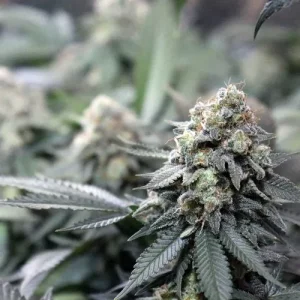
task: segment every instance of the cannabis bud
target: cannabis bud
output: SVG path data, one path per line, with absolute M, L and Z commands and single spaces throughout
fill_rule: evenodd
M 131 215 L 145 225 L 129 239 L 130 240 L 157 233 L 157 240 L 141 254 L 125 287 L 115 299 L 119 300 L 144 283 L 148 283 L 155 286 L 153 299 L 173 300 L 177 299 L 190 300 L 279 300 L 300 299 L 299 285 L 295 285 L 287 288 L 278 280 L 277 267 L 288 258 L 276 251 L 276 244 L 282 241 L 288 243 L 285 236 L 286 226 L 283 220 L 299 224 L 298 218 L 291 218 L 287 208 L 281 209 L 282 204 L 288 202 L 300 203 L 300 190 L 289 180 L 274 173 L 273 169 L 288 159 L 290 155 L 282 153 L 274 153 L 266 143 L 275 136 L 258 127 L 254 114 L 246 103 L 245 94 L 233 84 L 219 90 L 215 97 L 205 103 L 198 102 L 190 112 L 190 121 L 174 123 L 175 147 L 171 150 L 161 150 L 139 143 L 129 142 L 130 148 L 126 152 L 145 157 L 159 158 L 165 160 L 163 166 L 154 172 L 143 175 L 151 180 L 142 189 L 148 190 L 148 196 L 145 200 L 135 197 L 119 198 L 98 187 L 45 178 L 20 178 L 0 176 L 0 185 L 17 187 L 28 192 L 13 199 L 0 200 L 0 205 L 8 205 L 39 209 L 47 209 L 52 208 L 91 212 L 91 216 L 87 219 L 60 230 L 79 230 L 104 227 L 118 222 Z
M 170 284 L 177 287 L 177 299 L 200 299 L 219 300 L 239 299 L 237 293 L 248 293 L 261 298 L 266 297 L 268 291 L 264 288 L 267 282 L 276 286 L 279 293 L 284 286 L 273 277 L 266 266 L 265 262 L 280 262 L 286 258 L 265 248 L 278 241 L 287 229 L 278 212 L 277 206 L 285 201 L 298 202 L 300 198 L 300 190 L 285 178 L 275 174 L 271 169 L 287 159 L 287 154 L 272 153 L 270 147 L 262 143 L 275 137 L 258 126 L 254 114 L 247 105 L 245 94 L 234 85 L 230 85 L 226 88 L 221 88 L 213 99 L 205 103 L 199 102 L 190 111 L 190 121 L 175 123 L 174 135 L 175 148 L 170 151 L 163 167 L 152 173 L 144 174 L 151 181 L 141 189 L 147 189 L 149 196 L 132 215 L 145 224 L 143 228 L 133 236 L 129 240 L 158 232 L 158 240 L 144 251 L 138 259 L 127 285 L 116 299 L 120 299 L 138 286 L 164 273 L 170 266 L 174 276 Z M 191 297 L 189 286 L 190 279 L 195 277 L 195 284 L 198 288 L 196 298 Z M 261 289 L 257 290 L 257 284 L 262 285 Z

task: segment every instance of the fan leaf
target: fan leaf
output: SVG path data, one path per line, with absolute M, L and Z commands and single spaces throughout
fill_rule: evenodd
M 0 300 L 26 300 L 26 298 L 25 297 L 20 295 L 20 293 L 18 289 L 13 287 L 10 283 L 6 282 L 2 282 L 4 283 L 0 283 Z M 51 287 L 40 300 L 52 300 L 52 289 Z
M 118 145 L 117 147 L 121 150 L 129 154 L 131 154 L 135 156 L 150 158 L 161 159 L 168 159 L 169 155 L 169 152 L 167 151 L 162 150 L 158 149 L 140 148 L 131 148 L 123 147 Z
M 259 255 L 245 239 L 237 232 L 231 227 L 223 225 L 220 232 L 220 239 L 224 246 L 230 253 L 251 270 L 256 272 L 267 280 L 268 280 L 279 286 L 284 287 L 284 285 L 275 279 L 268 271 Z
M 49 273 L 49 272 L 63 261 L 72 253 L 71 249 L 63 249 L 59 250 L 54 250 L 41 253 L 31 258 L 22 268 L 20 272 L 23 278 L 20 288 L 20 293 L 27 299 L 31 297 L 40 283 L 42 282 Z
M 284 221 L 286 221 L 296 225 L 300 226 L 300 216 L 299 212 L 295 209 L 296 210 L 292 210 L 286 207 L 278 207 L 277 209 L 280 214 L 280 215 Z
M 178 210 L 176 207 L 170 209 L 156 220 L 155 222 L 150 225 L 152 226 L 145 226 L 143 227 L 137 232 L 128 239 L 128 241 L 131 241 L 146 235 L 150 235 L 158 230 L 168 227 L 169 227 L 178 223 L 178 219 L 179 215 Z
M 78 210 L 82 210 L 99 211 L 108 210 L 108 208 L 101 207 L 101 203 L 94 201 L 90 199 L 86 199 L 79 197 L 74 196 L 54 195 L 56 194 L 51 195 L 43 194 L 28 193 L 23 196 L 19 196 L 15 198 L 11 199 L 0 200 L 0 204 L 26 208 L 35 209 L 55 209 Z
M 285 162 L 292 158 L 293 156 L 298 155 L 300 154 L 299 152 L 295 153 L 278 153 L 274 152 L 269 154 L 269 158 L 270 158 L 272 163 L 272 167 L 275 168 Z
M 121 299 L 131 291 L 146 281 L 156 276 L 169 263 L 178 256 L 180 252 L 183 248 L 186 242 L 179 237 L 182 231 L 182 226 L 179 227 L 175 227 L 163 233 L 157 240 L 157 241 L 144 251 L 137 260 L 132 273 L 129 280 L 124 288 L 115 299 L 116 300 Z
M 21 178 L 0 176 L 0 186 L 10 186 L 25 190 L 33 193 L 30 196 L 34 198 L 33 202 L 29 199 L 24 198 L 21 204 L 27 201 L 30 204 L 46 204 L 47 200 L 52 204 L 59 206 L 64 200 L 70 201 L 70 205 L 75 204 L 76 207 L 82 205 L 85 210 L 83 203 L 90 203 L 93 208 L 108 210 L 122 210 L 127 211 L 128 202 L 124 199 L 119 198 L 106 191 L 96 187 L 92 186 L 74 183 L 66 181 L 56 180 L 42 177 L 38 178 Z M 38 197 L 44 198 L 44 200 L 39 200 Z M 61 207 L 53 207 L 57 209 Z M 52 195 L 53 200 L 50 199 Z
M 251 294 L 241 290 L 233 290 L 232 297 L 233 300 L 260 300 L 259 298 Z
M 290 201 L 293 202 L 300 202 L 300 190 L 296 185 L 286 178 L 280 176 L 276 174 L 272 174 L 271 177 L 266 180 L 264 186 L 264 191 L 268 194 L 273 198 L 277 198 Z
M 52 298 L 52 289 L 49 289 L 42 298 L 41 300 L 51 300 Z
M 111 225 L 112 224 L 116 223 L 125 218 L 130 214 L 121 215 L 119 214 L 113 214 L 111 215 L 105 215 L 93 218 L 90 218 L 83 221 L 79 222 L 72 226 L 71 227 L 63 228 L 56 230 L 57 232 L 62 231 L 81 230 L 94 229 Z
M 300 300 L 300 292 L 299 290 L 287 289 L 286 290 L 279 293 L 275 295 L 268 297 L 268 300 Z
M 177 294 L 180 299 L 181 299 L 183 277 L 190 264 L 192 260 L 192 255 L 189 251 L 189 253 L 186 253 L 179 263 L 176 273 L 176 278 Z
M 195 247 L 194 260 L 197 274 L 200 281 L 201 288 L 204 292 L 205 296 L 210 300 L 227 300 L 231 299 L 232 288 L 232 284 L 230 271 L 228 262 L 221 245 L 214 235 L 205 229 L 196 233 L 195 243 Z
M 177 180 L 183 176 L 184 170 L 185 170 L 183 165 L 174 165 L 176 166 L 169 165 L 171 166 L 166 166 L 155 172 L 155 175 L 147 185 L 143 187 L 138 188 L 141 189 L 158 189 L 170 186 L 171 185 Z
M 265 5 L 260 15 L 255 28 L 254 34 L 254 38 L 256 37 L 263 23 L 268 19 L 274 14 L 280 11 L 280 10 L 289 6 L 295 1 L 293 0 L 268 0 L 268 1 Z

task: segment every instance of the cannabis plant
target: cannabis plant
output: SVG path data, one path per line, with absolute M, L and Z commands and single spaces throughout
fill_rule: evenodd
M 298 202 L 300 195 L 300 190 L 288 180 L 274 173 L 272 169 L 286 159 L 286 155 L 271 153 L 270 147 L 263 143 L 275 136 L 266 132 L 256 124 L 255 116 L 245 102 L 245 94 L 232 84 L 226 88 L 220 89 L 215 97 L 207 104 L 199 102 L 190 111 L 191 118 L 189 122 L 175 123 L 175 148 L 170 153 L 165 165 L 154 173 L 144 175 L 152 179 L 143 188 L 149 190 L 149 196 L 132 215 L 145 224 L 131 239 L 154 233 L 159 235 L 158 240 L 141 255 L 126 286 L 116 299 L 120 299 L 135 288 L 164 270 L 171 262 L 174 266 L 177 292 L 184 299 L 186 291 L 182 285 L 184 277 L 195 276 L 195 285 L 198 289 L 197 293 L 203 293 L 207 299 L 231 299 L 233 290 L 239 288 L 260 297 L 266 296 L 262 291 L 257 289 L 257 284 L 263 286 L 268 281 L 282 288 L 282 284 L 271 274 L 266 266 L 267 262 L 281 261 L 285 259 L 277 253 L 262 249 L 283 238 L 286 228 L 276 207 L 284 202 Z
M 4 67 L 0 67 L 0 87 L 1 91 L 0 100 L 0 127 L 1 173 L 10 173 L 21 175 L 33 175 L 37 170 L 40 171 L 47 165 L 47 159 L 40 153 L 49 151 L 54 137 L 59 136 L 58 132 L 55 132 L 54 119 L 47 106 L 45 94 L 40 90 L 28 87 L 18 82 L 12 71 Z M 47 146 L 47 151 L 44 150 Z
M 233 84 L 219 90 L 214 98 L 205 103 L 199 102 L 190 111 L 190 121 L 174 123 L 174 149 L 169 151 L 163 151 L 133 143 L 129 152 L 140 155 L 165 159 L 163 166 L 155 172 L 143 174 L 150 182 L 139 189 L 148 190 L 148 197 L 144 200 L 133 197 L 127 199 L 119 198 L 96 187 L 43 178 L 32 179 L 5 177 L 0 177 L 0 185 L 17 187 L 29 192 L 14 199 L 3 200 L 1 204 L 39 209 L 49 208 L 87 211 L 92 214 L 85 220 L 64 229 L 66 230 L 98 228 L 115 223 L 131 215 L 143 224 L 142 228 L 128 240 L 132 240 L 145 236 L 156 234 L 158 239 L 141 254 L 125 287 L 115 299 L 121 299 L 143 284 L 157 285 L 152 299 L 204 299 L 213 300 L 248 299 L 299 299 L 300 294 L 298 285 L 287 288 L 279 280 L 276 270 L 287 258 L 274 250 L 274 246 L 280 242 L 287 242 L 285 237 L 286 226 L 280 215 L 279 210 L 283 203 L 299 202 L 300 190 L 289 180 L 274 173 L 273 168 L 287 160 L 289 156 L 285 154 L 273 153 L 267 143 L 275 136 L 258 127 L 254 114 L 245 102 L 245 94 Z
M 140 144 L 150 140 L 154 143 L 158 143 L 158 135 L 150 134 L 149 129 L 140 122 L 134 113 L 110 97 L 103 95 L 98 95 L 91 103 L 84 112 L 80 120 L 82 130 L 75 135 L 70 145 L 56 152 L 58 160 L 47 172 L 48 176 L 83 182 L 90 182 L 117 192 L 121 188 L 130 190 L 139 183 L 143 179 L 134 176 L 137 172 L 154 170 L 152 169 L 153 161 L 150 166 L 149 161 L 128 155 L 120 149 L 120 145 L 116 145 L 124 138 Z

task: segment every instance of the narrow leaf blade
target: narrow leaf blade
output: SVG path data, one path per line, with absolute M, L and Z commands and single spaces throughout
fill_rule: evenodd
M 128 216 L 128 214 L 122 215 L 118 214 L 115 214 L 111 215 L 103 216 L 96 218 L 86 219 L 86 220 L 79 222 L 71 227 L 63 228 L 56 230 L 58 232 L 62 231 L 81 230 L 94 229 L 104 227 L 116 223 L 120 221 Z

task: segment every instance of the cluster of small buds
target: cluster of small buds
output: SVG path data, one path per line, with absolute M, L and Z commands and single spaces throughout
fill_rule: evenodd
M 289 180 L 273 172 L 273 168 L 287 160 L 289 155 L 271 152 L 270 148 L 264 143 L 275 137 L 259 126 L 246 102 L 245 94 L 232 84 L 225 89 L 220 89 L 215 97 L 207 103 L 197 103 L 190 112 L 191 116 L 190 122 L 174 122 L 175 148 L 171 151 L 152 150 L 159 157 L 166 160 L 162 167 L 153 172 L 142 175 L 150 179 L 147 184 L 140 188 L 148 190 L 148 196 L 138 207 L 133 216 L 144 223 L 143 227 L 130 238 L 130 240 L 156 233 L 159 237 L 138 259 L 127 286 L 120 294 L 124 296 L 135 287 L 141 284 L 141 277 L 145 281 L 161 272 L 160 266 L 165 270 L 171 265 L 171 273 L 176 279 L 176 293 L 181 300 L 220 299 L 233 299 L 232 290 L 237 288 L 244 292 L 248 300 L 248 295 L 261 299 L 261 294 L 257 294 L 257 283 L 263 288 L 267 280 L 277 285 L 282 285 L 268 271 L 265 263 L 285 261 L 278 252 L 267 253 L 263 250 L 277 242 L 281 236 L 285 236 L 286 226 L 279 214 L 277 204 L 287 201 L 299 202 L 300 190 Z M 173 300 L 172 285 L 164 285 L 154 294 L 160 299 Z M 252 278 L 256 279 L 252 288 Z
M 240 182 L 255 173 L 258 179 L 264 175 L 263 167 L 267 167 L 270 162 L 269 158 L 270 148 L 265 145 L 259 144 L 255 116 L 247 105 L 245 94 L 234 85 L 230 85 L 226 88 L 220 88 L 215 97 L 206 103 L 199 102 L 190 111 L 191 118 L 189 122 L 179 123 L 174 131 L 176 147 L 170 154 L 168 163 L 184 164 L 186 168 L 182 183 L 183 191 L 177 201 L 181 209 L 182 214 L 186 215 L 188 223 L 195 223 L 210 213 L 226 204 L 230 204 L 240 184 L 231 183 L 232 175 L 228 170 L 228 165 L 237 159 L 251 160 L 250 165 L 254 166 L 255 171 L 262 169 L 259 173 L 242 171 L 240 175 Z

